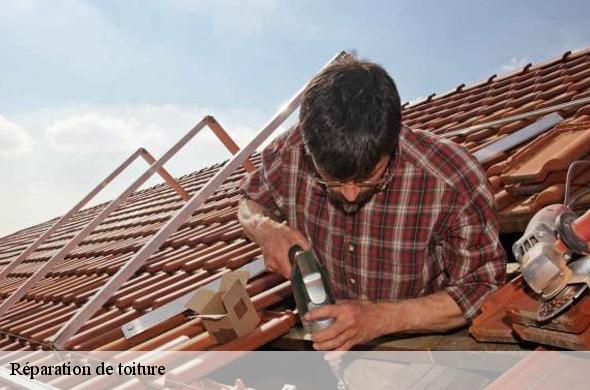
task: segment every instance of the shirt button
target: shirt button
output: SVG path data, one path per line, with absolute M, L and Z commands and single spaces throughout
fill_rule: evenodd
M 349 253 L 350 252 L 354 252 L 354 246 L 351 242 L 348 246 Z
M 350 280 L 351 284 L 355 284 L 356 282 L 354 278 L 351 278 Z

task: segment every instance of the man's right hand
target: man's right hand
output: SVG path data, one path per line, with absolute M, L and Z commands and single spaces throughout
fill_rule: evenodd
M 292 229 L 286 225 L 270 220 L 261 224 L 260 229 L 261 230 L 260 239 L 258 242 L 262 250 L 266 267 L 271 271 L 279 273 L 289 280 L 291 276 L 291 263 L 288 256 L 290 248 L 297 244 L 305 250 L 309 249 L 311 246 L 309 242 L 299 231 Z
M 265 208 L 253 201 L 246 199 L 242 199 L 239 204 L 238 209 L 238 218 L 249 238 L 255 242 L 261 247 L 266 266 L 270 271 L 277 272 L 289 280 L 291 275 L 291 266 L 288 254 L 291 247 L 295 245 L 299 245 L 306 250 L 312 246 L 301 233 L 269 217 L 270 213 Z

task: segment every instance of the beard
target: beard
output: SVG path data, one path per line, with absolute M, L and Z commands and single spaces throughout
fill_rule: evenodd
M 347 200 L 340 194 L 329 191 L 328 196 L 330 203 L 336 207 L 340 209 L 346 214 L 354 214 L 371 199 L 374 194 L 374 191 L 367 191 L 359 193 L 356 200 L 351 202 Z

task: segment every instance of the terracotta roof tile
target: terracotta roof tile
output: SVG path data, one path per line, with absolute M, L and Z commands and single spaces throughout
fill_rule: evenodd
M 504 183 L 508 184 L 532 182 L 542 182 L 550 172 L 566 170 L 570 163 L 587 155 L 590 151 L 590 122 L 571 125 L 558 126 L 530 143 L 527 148 L 511 156 L 505 163 L 506 168 L 502 170 L 501 176 Z
M 587 294 L 581 298 L 579 302 L 561 315 L 542 325 L 536 321 L 537 313 L 541 302 L 533 296 L 523 282 L 521 277 L 514 280 L 488 297 L 482 307 L 482 314 L 473 321 L 470 331 L 477 340 L 488 342 L 515 342 L 522 340 L 561 348 L 583 350 L 590 349 L 590 298 Z

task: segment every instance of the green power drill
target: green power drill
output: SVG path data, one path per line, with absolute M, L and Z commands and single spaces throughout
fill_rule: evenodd
M 311 250 L 305 251 L 299 246 L 295 245 L 289 249 L 289 258 L 292 264 L 291 284 L 296 304 L 302 324 L 307 332 L 313 333 L 327 328 L 334 323 L 334 318 L 323 318 L 313 321 L 307 321 L 303 318 L 307 312 L 327 305 L 334 304 L 335 300 L 332 292 L 330 286 L 326 271 L 317 260 Z M 342 365 L 342 360 L 338 358 L 329 361 L 329 365 L 332 372 L 338 380 L 337 390 L 347 390 L 348 386 L 343 376 Z
M 326 271 L 317 260 L 311 250 L 304 250 L 299 246 L 295 245 L 289 249 L 289 258 L 292 264 L 292 268 L 291 283 L 294 297 L 301 321 L 306 331 L 312 333 L 327 328 L 334 322 L 333 318 L 324 318 L 313 321 L 307 321 L 303 318 L 307 312 L 328 305 L 335 303 L 334 297 L 330 287 Z

